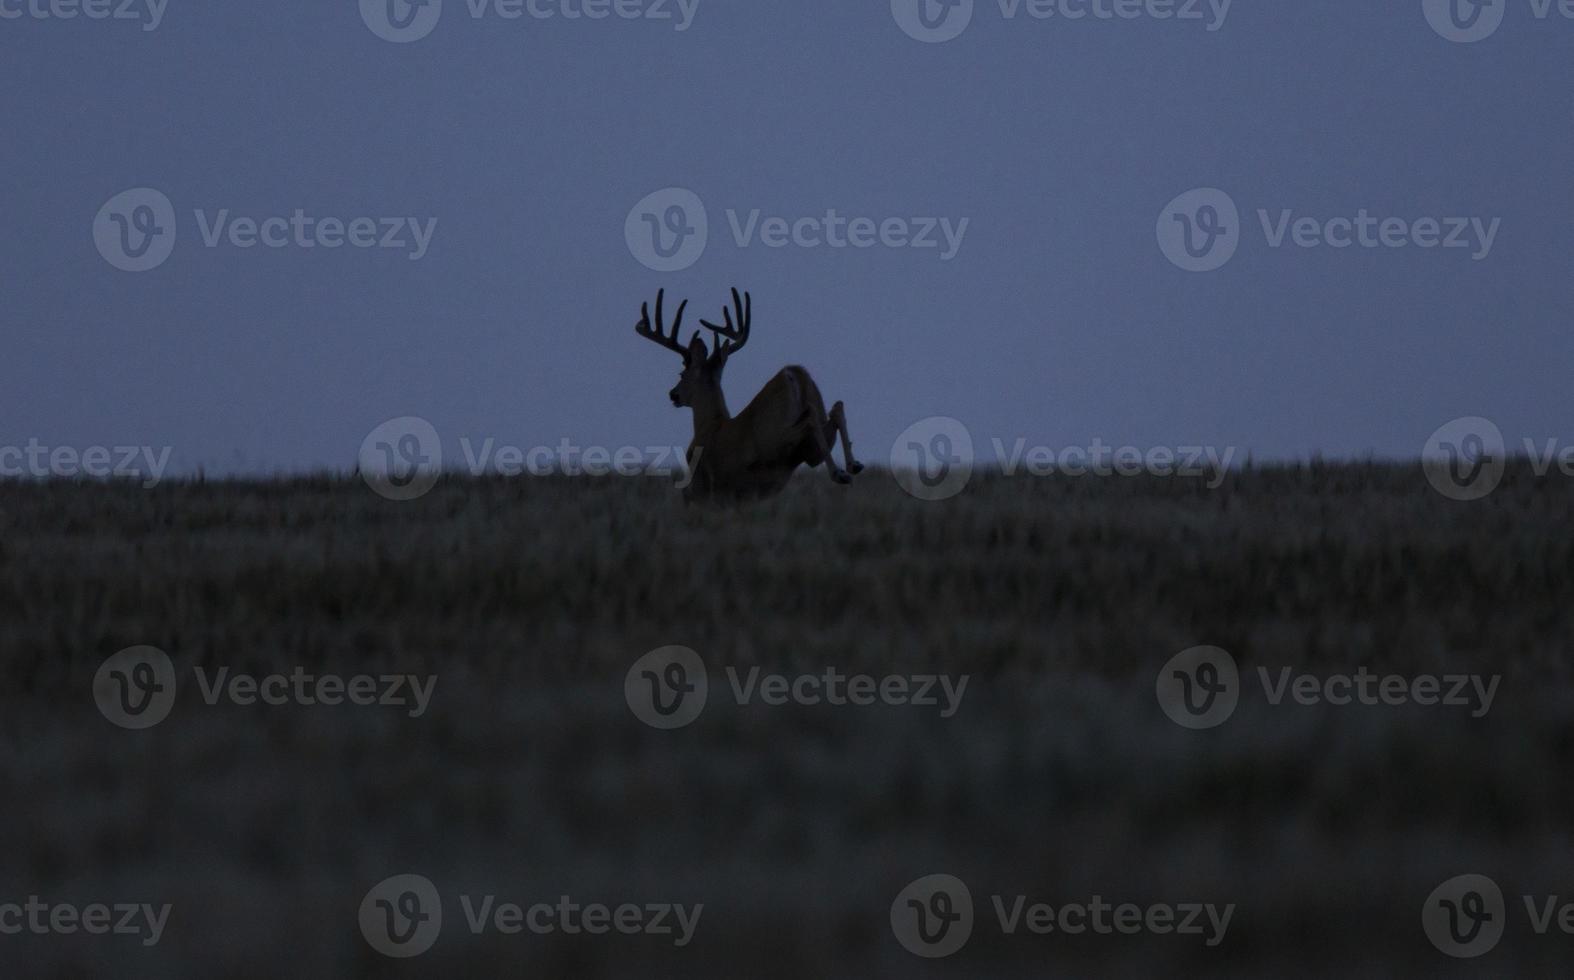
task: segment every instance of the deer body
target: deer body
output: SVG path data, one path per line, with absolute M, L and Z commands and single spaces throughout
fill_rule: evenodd
M 724 328 L 702 321 L 702 326 L 716 334 L 716 351 L 708 351 L 698 332 L 686 349 L 677 340 L 686 302 L 679 307 L 670 336 L 662 323 L 662 293 L 658 293 L 654 328 L 646 307 L 636 332 L 684 356 L 684 370 L 669 396 L 675 406 L 691 408 L 695 433 L 687 454 L 692 479 L 684 492 L 685 500 L 716 498 L 746 499 L 772 496 L 784 489 L 798 465 L 825 465 L 832 480 L 843 485 L 864 468 L 853 456 L 842 404 L 838 401 L 828 413 L 818 387 L 805 369 L 795 365 L 779 370 L 736 417 L 729 412 L 720 379 L 728 358 L 747 342 L 752 315 L 752 299 L 732 291 L 738 320 L 735 326 L 731 311 L 724 310 Z M 840 436 L 846 469 L 836 466 L 831 446 Z

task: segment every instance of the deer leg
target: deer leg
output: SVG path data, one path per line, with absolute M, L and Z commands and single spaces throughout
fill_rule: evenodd
M 804 462 L 811 467 L 824 463 L 833 482 L 846 485 L 852 478 L 837 465 L 832 454 L 836 432 L 834 423 L 823 415 L 823 408 L 818 412 L 812 407 L 807 411 L 797 427 L 802 435 L 804 450 L 803 454 Z
M 832 453 L 834 442 L 828 431 L 830 424 L 827 420 L 811 427 L 811 436 L 816 450 L 821 456 L 832 481 L 839 484 L 846 484 L 851 482 L 851 476 L 837 465 Z
M 837 401 L 830 411 L 828 420 L 827 437 L 832 440 L 839 434 L 847 473 L 855 475 L 863 471 L 864 465 L 855 459 L 846 422 L 844 406 L 841 401 Z

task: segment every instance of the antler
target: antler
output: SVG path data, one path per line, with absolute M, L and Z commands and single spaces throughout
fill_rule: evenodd
M 731 292 L 734 308 L 739 318 L 735 327 L 731 311 L 724 307 L 725 327 L 718 326 L 702 319 L 701 325 L 716 334 L 717 353 L 731 354 L 743 348 L 748 341 L 752 316 L 752 298 L 746 291 L 741 298 L 737 289 L 733 288 Z
M 686 299 L 678 308 L 670 335 L 664 332 L 662 308 L 664 295 L 664 289 L 658 291 L 654 328 L 649 313 L 648 304 L 642 303 L 642 319 L 636 326 L 636 333 L 682 356 L 687 356 L 686 348 L 678 341 L 678 334 L 687 303 Z

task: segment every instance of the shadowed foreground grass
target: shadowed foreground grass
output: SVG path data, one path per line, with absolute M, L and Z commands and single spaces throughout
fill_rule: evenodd
M 949 502 L 916 502 L 878 471 L 843 489 L 804 473 L 781 499 L 734 509 L 685 508 L 658 479 L 446 479 L 419 501 L 390 503 L 349 478 L 161 485 L 0 483 L 0 612 L 5 617 L 0 706 L 0 901 L 172 903 L 169 923 L 156 947 L 120 936 L 0 936 L 7 975 L 201 977 L 503 975 L 933 976 L 1506 974 L 1565 962 L 1574 937 L 1533 932 L 1520 895 L 1574 897 L 1571 650 L 1574 490 L 1515 466 L 1489 499 L 1457 504 L 1432 492 L 1416 466 L 1330 465 L 1233 473 L 1220 490 L 1180 478 L 981 478 Z M 725 670 L 969 675 L 960 708 L 736 705 Z M 509 902 L 704 903 L 692 943 L 654 936 L 470 933 L 459 895 Z M 1313 673 L 1501 675 L 1489 713 L 1444 706 L 1273 706 L 1256 683 L 1257 668 Z M 1235 903 L 1223 942 L 1178 935 L 1002 934 L 992 902 Z M 206 704 L 193 671 L 263 674 L 413 674 L 437 678 L 426 713 L 391 706 Z M 1469 871 L 1493 876 L 1508 899 L 1506 938 L 1482 960 L 1455 962 L 1432 948 L 1421 928 L 1422 901 L 1442 880 Z M 424 956 L 399 963 L 372 951 L 356 923 L 361 899 L 377 881 L 406 872 L 432 878 L 444 900 L 443 934 Z M 1190 732 L 1163 715 L 1153 689 L 1162 664 L 1199 643 L 1230 650 L 1244 675 L 1239 709 L 1218 729 Z M 922 961 L 892 938 L 890 903 L 909 881 L 941 871 L 968 883 L 977 915 L 970 942 L 950 959 Z M 111 653 L 149 643 L 173 657 L 181 690 L 169 719 L 145 732 L 111 726 L 93 702 L 93 674 Z M 648 649 L 691 646 L 710 668 L 710 700 L 696 723 L 672 732 L 644 726 L 624 702 L 625 672 Z

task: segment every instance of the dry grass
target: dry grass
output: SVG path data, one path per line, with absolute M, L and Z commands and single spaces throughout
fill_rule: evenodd
M 1414 466 L 1331 465 L 1238 472 L 1217 492 L 1185 479 L 984 477 L 950 502 L 915 502 L 877 471 L 845 489 L 804 474 L 781 499 L 733 510 L 684 508 L 659 480 L 446 480 L 420 501 L 391 504 L 352 479 L 129 485 L 9 483 L 0 488 L 0 608 L 5 620 L 0 733 L 1 902 L 37 893 L 59 900 L 174 902 L 166 937 L 150 951 L 120 938 L 3 937 L 10 976 L 319 977 L 450 975 L 739 975 L 1372 974 L 1529 970 L 1558 962 L 1568 937 L 1533 937 L 1516 895 L 1560 893 L 1574 878 L 1567 828 L 1574 714 L 1567 690 L 1574 628 L 1574 487 L 1515 468 L 1487 501 L 1459 505 L 1434 494 Z M 1227 647 L 1241 663 L 1326 672 L 1503 674 L 1487 718 L 1442 709 L 1274 707 L 1249 696 L 1223 728 L 1198 734 L 1169 723 L 1152 694 L 1160 664 L 1200 642 Z M 698 936 L 686 950 L 649 937 L 470 937 L 454 896 L 468 891 L 526 904 L 558 898 L 706 903 Z M 999 936 L 987 900 L 994 893 L 1044 899 L 1237 903 L 1235 922 L 1219 950 L 1185 937 Z M 917 708 L 739 708 L 726 697 L 721 668 L 972 675 L 956 718 Z M 206 706 L 191 683 L 192 668 L 285 673 L 298 665 L 319 673 L 415 672 L 439 679 L 430 713 L 414 720 L 394 708 Z M 1488 960 L 1456 965 L 1429 946 L 1419 927 L 1422 898 L 1443 879 L 1468 870 L 1493 875 L 1510 898 L 1510 934 Z M 355 910 L 373 882 L 403 871 L 426 874 L 444 890 L 448 923 L 435 949 L 408 965 L 382 959 L 359 936 Z M 982 920 L 962 954 L 933 964 L 909 956 L 891 939 L 886 910 L 903 884 L 939 870 L 969 882 Z M 713 670 L 711 705 L 692 727 L 663 733 L 642 726 L 623 703 L 623 674 L 642 652 L 670 643 L 694 647 Z M 94 708 L 91 677 L 105 656 L 132 644 L 154 644 L 173 656 L 184 686 L 171 718 L 145 733 L 115 729 Z

